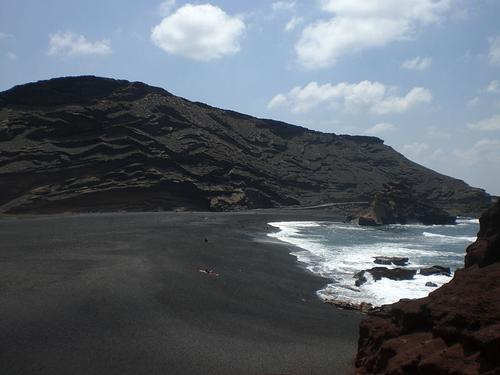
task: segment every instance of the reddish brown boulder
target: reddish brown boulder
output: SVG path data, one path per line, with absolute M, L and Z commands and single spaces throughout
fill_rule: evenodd
M 425 298 L 414 300 L 402 300 L 394 304 L 385 306 L 372 312 L 361 323 L 356 369 L 356 374 L 427 374 L 484 374 L 491 375 L 500 373 L 500 203 L 499 201 L 479 219 L 481 227 L 477 241 L 468 247 L 464 270 L 458 270 L 451 281 Z
M 480 217 L 480 232 L 479 230 L 477 241 L 468 247 L 465 259 L 465 268 L 475 265 L 483 267 L 500 261 L 500 199 L 493 207 Z

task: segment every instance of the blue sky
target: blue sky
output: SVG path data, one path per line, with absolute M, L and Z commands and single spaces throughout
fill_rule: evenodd
M 317 130 L 342 134 L 370 134 L 384 139 L 386 143 L 415 161 L 445 174 L 462 179 L 493 194 L 500 195 L 500 24 L 500 2 L 495 0 L 315 0 L 252 1 L 214 0 L 209 2 L 94 0 L 81 1 L 41 0 L 0 0 L 0 91 L 18 84 L 60 76 L 88 74 L 139 81 L 162 87 L 179 96 L 260 117 L 278 119 Z

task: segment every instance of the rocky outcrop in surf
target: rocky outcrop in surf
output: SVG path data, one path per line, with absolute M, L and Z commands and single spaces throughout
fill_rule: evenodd
M 400 183 L 391 183 L 386 185 L 382 191 L 376 193 L 368 209 L 352 220 L 351 221 L 363 226 L 374 226 L 392 224 L 400 224 L 421 223 L 427 225 L 432 225 L 455 224 L 456 220 L 456 216 L 452 215 L 440 208 L 434 203 L 424 197 L 419 197 L 412 192 L 412 188 L 410 184 Z
M 386 278 L 393 280 L 412 280 L 416 273 L 416 270 L 406 269 L 400 268 L 374 267 L 367 270 L 359 271 L 354 277 L 356 278 L 355 285 L 358 287 L 362 285 L 368 281 L 366 274 L 370 274 L 371 278 L 376 281 Z
M 451 281 L 424 298 L 413 300 L 403 300 L 391 305 L 386 305 L 369 313 L 368 317 L 361 322 L 356 368 L 357 375 L 380 374 L 413 374 L 417 375 L 438 374 L 483 374 L 491 375 L 500 373 L 500 298 L 500 201 L 480 217 L 480 229 L 476 242 L 468 247 L 464 269 L 456 271 L 454 277 Z
M 437 275 L 442 275 L 449 276 L 451 275 L 451 271 L 450 267 L 446 267 L 437 265 L 433 265 L 435 266 L 425 268 L 421 268 L 419 273 L 424 276 Z
M 405 257 L 394 257 L 382 256 L 378 256 L 376 257 L 375 258 L 374 263 L 379 264 L 388 265 L 405 266 L 408 264 L 409 258 Z
M 375 137 L 326 134 L 276 121 L 262 119 L 193 102 L 175 96 L 164 90 L 141 83 L 87 76 L 55 79 L 17 86 L 0 94 L 0 213 L 44 213 L 70 211 L 163 210 L 229 210 L 289 206 L 314 206 L 337 202 L 367 202 L 388 183 L 403 180 L 411 186 L 413 196 L 419 201 L 426 199 L 444 210 L 465 215 L 479 212 L 490 203 L 491 197 L 480 189 L 472 188 L 463 182 L 437 173 L 410 161 Z

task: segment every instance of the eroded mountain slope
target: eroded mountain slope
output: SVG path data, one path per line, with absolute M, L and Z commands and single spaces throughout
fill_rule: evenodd
M 414 194 L 431 200 L 444 209 L 460 214 L 477 213 L 490 203 L 490 196 L 480 189 L 472 188 L 463 182 L 437 173 L 410 161 L 375 137 L 349 136 L 322 133 L 275 121 L 261 119 L 192 102 L 173 95 L 162 89 L 148 86 L 142 83 L 87 76 L 60 78 L 17 86 L 0 94 L 0 211 L 8 213 L 79 211 L 178 209 L 217 210 L 298 205 L 312 205 L 343 201 L 367 201 L 387 183 L 400 180 L 413 187 Z

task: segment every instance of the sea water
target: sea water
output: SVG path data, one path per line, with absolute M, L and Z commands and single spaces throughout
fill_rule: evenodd
M 437 287 L 426 286 L 426 282 L 432 282 L 439 287 L 451 280 L 451 276 L 441 275 L 424 276 L 419 274 L 419 269 L 438 265 L 451 268 L 452 274 L 458 268 L 463 267 L 466 246 L 475 241 L 479 226 L 478 219 L 459 218 L 456 225 L 427 226 L 423 225 L 391 225 L 376 227 L 364 227 L 352 224 L 316 221 L 312 222 L 274 222 L 269 224 L 280 230 L 268 235 L 296 246 L 292 254 L 312 272 L 330 280 L 328 284 L 316 293 L 323 299 L 332 299 L 353 304 L 368 303 L 377 306 L 395 302 L 402 298 L 418 298 L 426 296 Z M 392 280 L 385 278 L 375 281 L 368 276 L 368 281 L 359 287 L 356 286 L 354 276 L 357 272 L 377 266 L 392 268 L 399 267 L 391 265 L 379 265 L 374 263 L 375 258 L 380 256 L 399 257 L 409 257 L 409 264 L 403 268 L 418 270 L 413 280 Z

